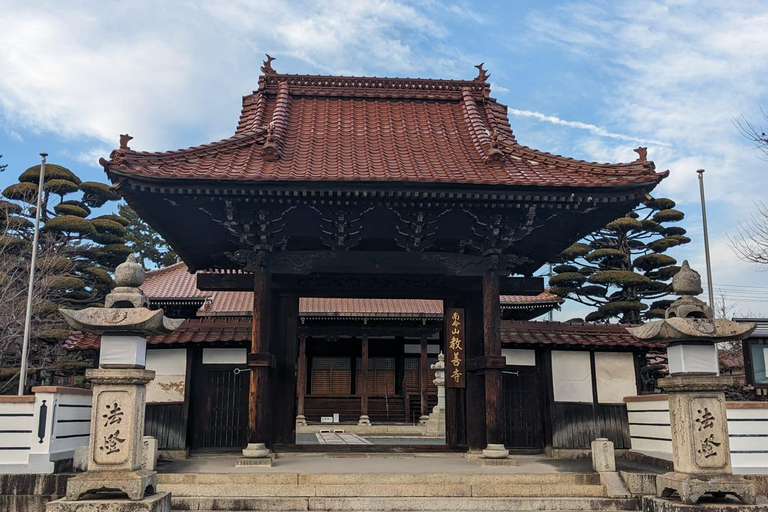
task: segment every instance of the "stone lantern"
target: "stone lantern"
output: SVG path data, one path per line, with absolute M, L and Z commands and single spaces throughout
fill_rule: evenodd
M 146 397 L 146 384 L 154 378 L 156 372 L 145 370 L 146 335 L 171 333 L 183 320 L 173 320 L 165 317 L 162 310 L 150 310 L 147 298 L 139 288 L 144 279 L 144 271 L 132 255 L 114 271 L 116 287 L 105 299 L 105 307 L 79 310 L 60 310 L 72 329 L 101 335 L 99 368 L 86 371 L 86 376 L 93 384 L 91 424 L 87 472 L 69 479 L 65 499 L 49 502 L 47 511 L 95 510 L 94 503 L 105 501 L 96 492 L 107 491 L 124 493 L 131 501 L 123 500 L 120 510 L 157 511 L 170 510 L 170 496 L 166 493 L 155 494 L 157 472 L 142 468 L 143 437 Z
M 438 392 L 438 396 L 437 405 L 435 405 L 426 422 L 426 427 L 425 431 L 427 435 L 439 437 L 445 437 L 445 367 L 445 356 L 441 351 L 438 356 L 438 362 L 431 365 L 430 368 L 435 371 L 435 378 L 432 382 L 436 385 Z
M 695 296 L 702 293 L 700 274 L 691 269 L 685 260 L 680 271 L 674 276 L 672 285 L 675 293 L 682 296 L 667 309 L 664 320 L 652 321 L 642 326 L 628 329 L 630 333 L 640 340 L 667 344 L 669 376 L 660 380 L 658 385 L 668 393 L 671 425 L 674 471 L 657 477 L 657 496 L 668 497 L 676 490 L 684 504 L 694 504 L 706 493 L 719 497 L 731 493 L 747 504 L 754 504 L 756 494 L 752 483 L 732 474 L 724 389 L 736 383 L 733 377 L 719 375 L 716 343 L 745 339 L 755 328 L 755 324 L 738 323 L 725 319 L 714 319 L 711 308 Z

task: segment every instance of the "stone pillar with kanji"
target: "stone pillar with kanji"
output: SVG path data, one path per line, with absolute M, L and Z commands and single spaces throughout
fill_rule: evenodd
M 670 376 L 659 380 L 658 386 L 668 393 L 672 439 L 674 472 L 656 476 L 657 496 L 669 499 L 676 492 L 683 504 L 695 504 L 705 494 L 712 494 L 716 499 L 730 493 L 746 504 L 755 504 L 755 491 L 752 483 L 732 473 L 724 390 L 736 383 L 733 377 L 720 375 L 716 343 L 745 339 L 754 329 L 756 324 L 738 323 L 724 319 L 714 319 L 711 308 L 694 296 L 702 293 L 700 274 L 690 269 L 687 260 L 673 279 L 673 290 L 682 297 L 668 308 L 664 320 L 655 321 L 627 330 L 640 340 L 666 343 Z
M 139 287 L 144 281 L 144 270 L 130 255 L 126 262 L 118 266 L 115 272 L 115 289 L 105 299 L 105 307 L 79 310 L 60 310 L 72 329 L 101 335 L 99 368 L 87 371 L 86 376 L 93 384 L 91 424 L 87 471 L 68 480 L 65 499 L 50 502 L 47 507 L 48 512 L 83 510 L 92 510 L 96 503 L 109 509 L 111 503 L 122 502 L 120 510 L 162 511 L 171 509 L 169 493 L 156 493 L 156 471 L 142 467 L 143 440 L 146 399 L 146 385 L 155 377 L 155 372 L 145 370 L 146 348 L 146 336 L 154 334 L 167 334 L 176 329 L 182 321 L 165 318 L 162 310 L 150 310 L 148 301 Z

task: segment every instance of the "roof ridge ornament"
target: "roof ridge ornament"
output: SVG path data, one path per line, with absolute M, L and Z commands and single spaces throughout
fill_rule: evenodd
M 130 148 L 128 144 L 133 138 L 133 137 L 127 134 L 120 134 L 120 144 L 119 148 L 123 150 L 130 150 Z
M 485 62 L 481 62 L 480 64 L 473 66 L 477 68 L 479 72 L 477 77 L 473 80 L 475 81 L 480 82 L 486 82 L 491 75 L 487 72 L 487 70 L 483 68 Z
M 272 67 L 271 62 L 277 59 L 265 53 L 266 58 L 263 62 L 263 64 L 260 69 L 265 75 L 276 75 L 277 73 Z
M 642 162 L 646 162 L 647 160 L 647 147 L 639 147 L 633 150 L 633 151 L 637 153 L 638 157 L 637 161 Z

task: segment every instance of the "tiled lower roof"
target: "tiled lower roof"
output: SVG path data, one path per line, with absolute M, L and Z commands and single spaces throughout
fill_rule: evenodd
M 625 325 L 585 324 L 546 322 L 502 321 L 501 326 L 502 343 L 506 346 L 523 344 L 528 345 L 553 345 L 591 347 L 612 347 L 657 348 L 662 345 L 642 342 L 636 339 L 627 332 Z M 159 345 L 221 342 L 219 343 L 251 341 L 251 318 L 245 318 L 210 319 L 188 319 L 172 334 L 151 336 L 146 339 L 149 345 Z M 74 350 L 97 349 L 100 345 L 100 336 L 73 331 L 65 343 L 66 348 Z
M 251 318 L 232 318 L 222 319 L 207 318 L 203 319 L 187 319 L 171 334 L 147 336 L 147 345 L 165 345 L 195 343 L 234 342 L 251 341 Z M 73 330 L 64 343 L 66 348 L 72 350 L 99 349 L 102 336 Z
M 188 268 L 184 263 L 180 262 L 163 269 L 147 272 L 145 280 L 141 287 L 152 303 L 161 306 L 182 301 L 200 300 L 202 304 L 198 311 L 198 316 L 251 316 L 253 297 L 253 292 L 211 291 L 201 291 L 197 289 L 196 274 L 189 273 Z M 443 315 L 442 300 L 355 298 L 300 298 L 299 311 L 302 316 L 377 316 Z M 563 299 L 546 291 L 534 296 L 514 295 L 500 295 L 500 304 L 507 307 L 528 308 L 559 304 Z
M 603 346 L 650 348 L 657 348 L 663 345 L 639 341 L 626 330 L 627 325 L 579 323 L 509 321 L 503 321 L 501 328 L 502 343 L 506 345 L 516 344 L 537 345 L 589 346 Z

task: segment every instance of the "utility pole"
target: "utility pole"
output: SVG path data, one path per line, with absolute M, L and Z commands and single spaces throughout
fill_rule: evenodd
M 703 169 L 697 170 L 699 180 L 703 227 L 703 232 L 705 255 L 708 291 L 709 305 L 714 311 L 713 285 L 712 278 L 710 254 L 708 236 L 706 208 L 703 177 L 705 170 Z
M 34 283 L 39 235 L 39 226 L 42 204 L 42 198 L 45 174 L 45 169 L 47 153 L 40 153 L 41 159 L 39 182 L 35 216 L 35 220 L 29 278 L 28 294 L 27 301 L 21 363 L 19 379 L 18 396 L 24 395 L 27 378 L 28 354 L 29 350 L 32 308 L 34 289 Z

